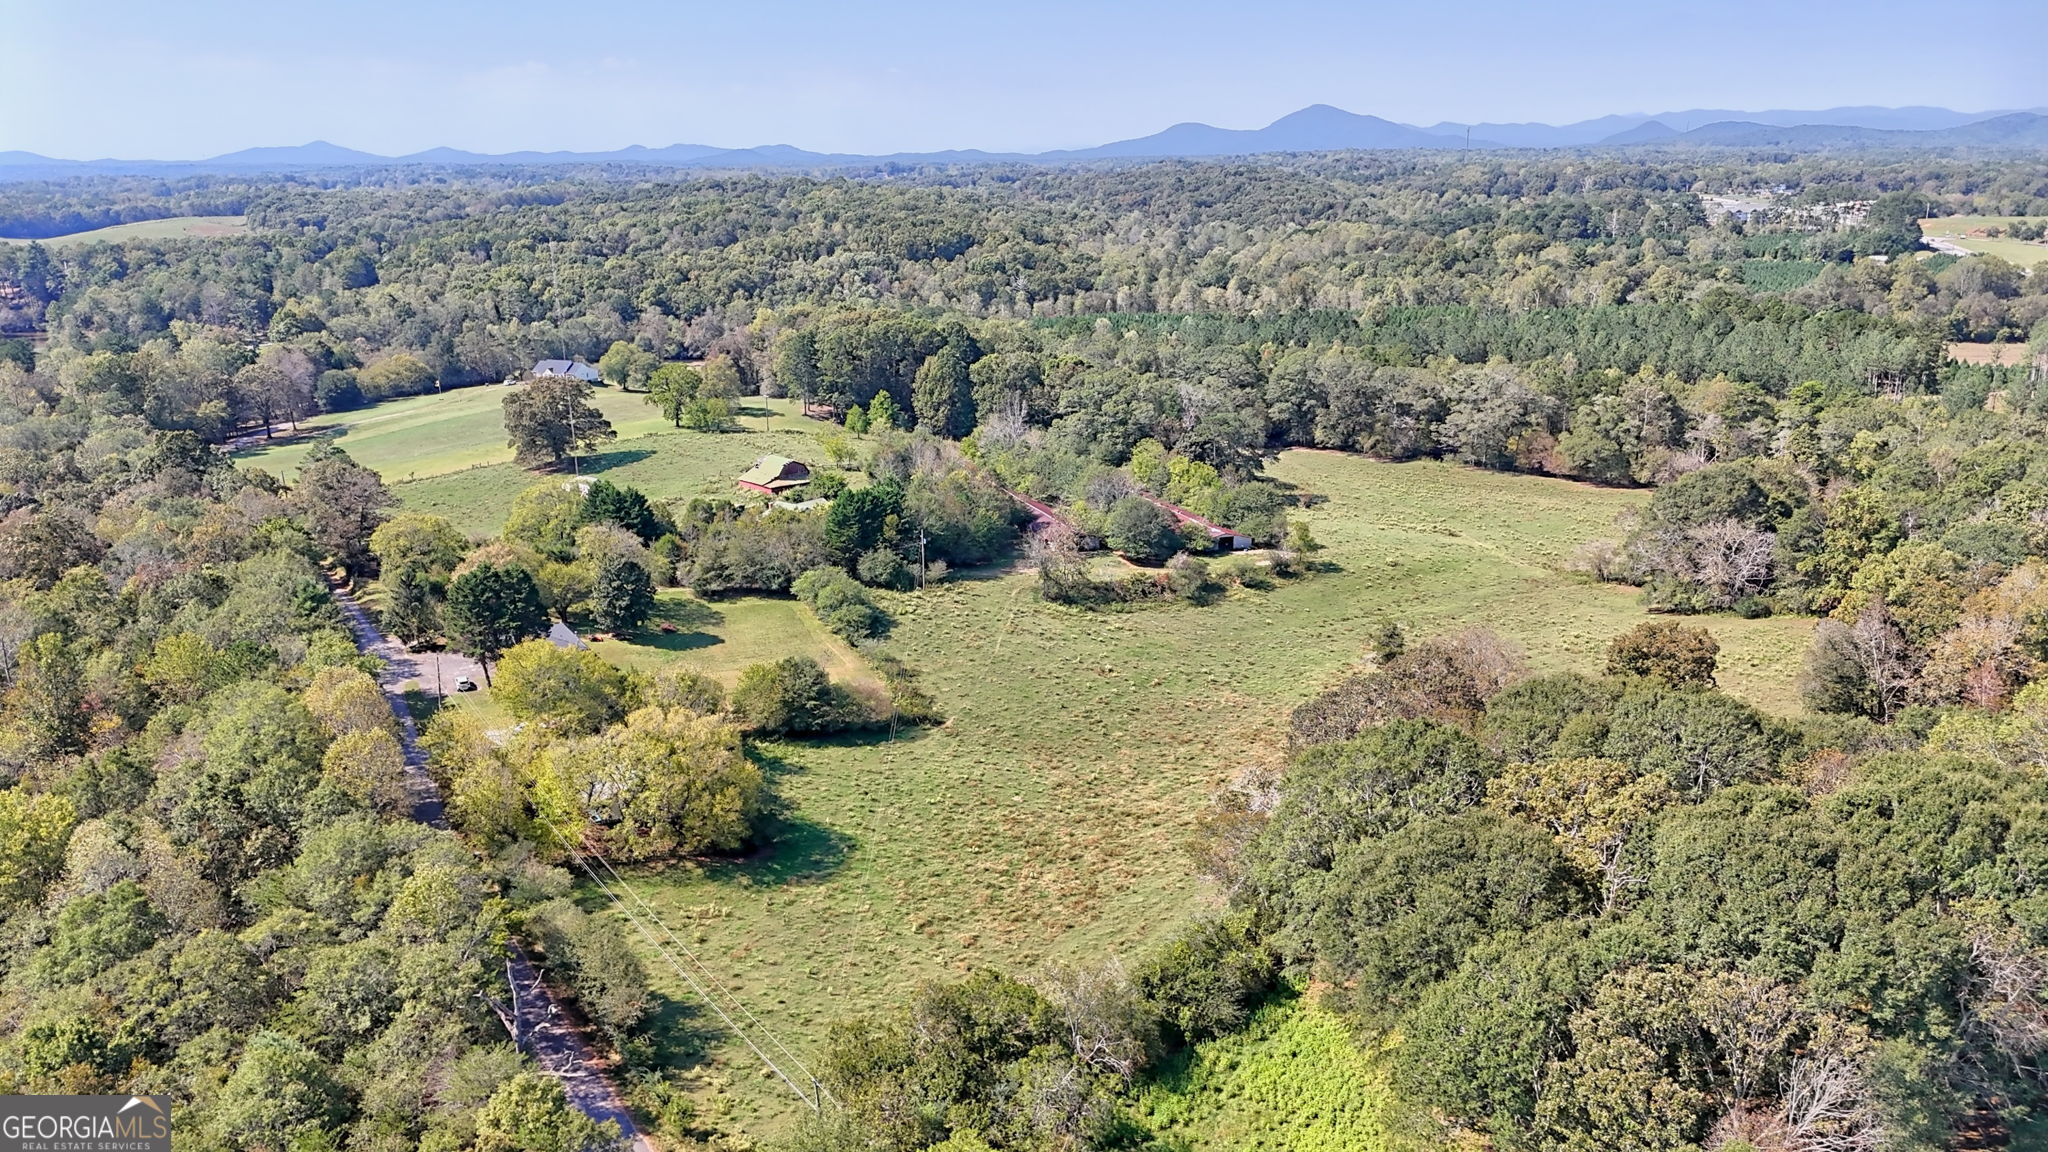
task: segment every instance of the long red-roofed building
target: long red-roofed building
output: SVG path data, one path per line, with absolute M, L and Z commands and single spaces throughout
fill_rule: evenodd
M 1217 548 L 1221 550 L 1235 551 L 1251 549 L 1253 542 L 1249 537 L 1234 530 L 1218 525 L 1179 506 L 1147 494 L 1142 494 L 1145 499 L 1173 516 L 1178 524 L 1193 524 L 1203 529 Z

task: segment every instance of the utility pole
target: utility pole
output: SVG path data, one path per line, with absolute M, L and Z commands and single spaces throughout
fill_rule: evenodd
M 919 540 L 920 548 L 920 561 L 918 578 L 920 593 L 925 589 L 927 568 L 926 549 L 928 537 L 925 531 L 921 527 Z

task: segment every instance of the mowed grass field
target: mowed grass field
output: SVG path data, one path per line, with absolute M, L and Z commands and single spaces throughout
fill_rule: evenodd
M 34 241 L 49 247 L 68 247 L 100 242 L 117 243 L 125 241 L 220 237 L 245 234 L 250 230 L 245 216 L 196 216 L 160 219 L 123 224 Z M 0 237 L 0 243 L 25 244 L 33 241 Z
M 1920 224 L 1923 236 L 1947 239 L 1970 251 L 1997 256 L 2024 269 L 2048 260 L 2048 244 L 2018 240 L 2009 236 L 1987 237 L 1979 234 L 1989 227 L 2008 228 L 2021 217 L 1973 216 L 1953 216 L 1923 219 Z
M 747 667 L 797 654 L 811 656 L 836 682 L 874 679 L 858 653 L 847 642 L 824 627 L 813 614 L 792 598 L 749 596 L 704 600 L 678 588 L 660 591 L 648 629 L 631 637 L 594 640 L 592 649 L 616 665 L 650 671 L 681 662 L 718 679 L 730 688 Z M 675 631 L 661 632 L 662 623 Z
M 1597 670 L 1608 639 L 1645 618 L 1632 591 L 1586 583 L 1559 568 L 1579 542 L 1614 531 L 1613 518 L 1645 495 L 1434 463 L 1388 464 L 1336 453 L 1287 452 L 1270 473 L 1326 500 L 1305 514 L 1334 569 L 1266 593 L 1240 593 L 1217 605 L 1095 615 L 1039 602 L 1030 575 L 968 575 L 922 593 L 881 596 L 897 622 L 887 646 L 915 666 L 950 717 L 944 728 L 895 738 L 769 745 L 762 749 L 793 822 L 774 851 L 752 861 L 635 872 L 632 884 L 779 1037 L 814 1057 L 832 1020 L 897 1004 L 915 985 L 991 964 L 1028 975 L 1049 959 L 1115 954 L 1131 959 L 1213 899 L 1181 850 L 1208 799 L 1243 765 L 1277 762 L 1288 710 L 1356 663 L 1369 628 L 1392 617 L 1419 635 L 1484 622 L 1520 645 L 1535 668 Z M 1810 620 L 1704 620 L 1723 642 L 1723 684 L 1777 711 L 1796 707 L 1791 680 Z M 709 1075 L 736 1121 L 771 1132 L 794 1118 L 793 1102 L 736 1043 L 712 1043 Z M 714 665 L 716 645 L 657 652 L 604 645 L 608 658 L 643 665 L 666 657 Z
M 316 443 L 328 438 L 396 486 L 438 479 L 439 483 L 409 492 L 407 502 L 442 513 L 479 532 L 495 533 L 516 490 L 542 478 L 515 466 L 503 427 L 503 402 L 509 387 L 485 385 L 388 401 L 355 411 L 324 414 L 302 423 L 301 436 L 257 443 L 234 454 L 237 462 L 289 477 Z M 593 391 L 593 401 L 611 423 L 619 437 L 581 461 L 585 474 L 601 474 L 653 457 L 656 445 L 642 442 L 654 437 L 673 438 L 660 446 L 670 454 L 690 457 L 689 474 L 711 479 L 732 462 L 726 482 L 770 448 L 753 446 L 757 440 L 770 441 L 788 455 L 798 449 L 815 456 L 815 443 L 800 434 L 828 427 L 797 415 L 794 402 L 749 398 L 737 432 L 709 434 L 676 430 L 640 394 L 600 386 Z M 652 495 L 661 496 L 654 485 L 634 480 Z

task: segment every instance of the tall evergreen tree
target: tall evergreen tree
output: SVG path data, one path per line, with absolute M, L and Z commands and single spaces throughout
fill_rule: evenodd
M 660 535 L 664 527 L 644 493 L 633 487 L 616 485 L 604 478 L 593 482 L 587 491 L 579 513 L 583 524 L 612 523 L 631 531 L 644 542 L 650 542 Z
M 483 563 L 456 578 L 450 587 L 445 615 L 450 637 L 460 648 L 482 662 L 488 682 L 489 666 L 504 650 L 524 640 L 543 635 L 547 629 L 547 619 L 538 588 L 530 574 L 518 567 Z
M 620 556 L 607 556 L 599 568 L 589 603 L 599 628 L 614 632 L 635 629 L 645 623 L 652 611 L 655 600 L 653 585 L 645 569 L 639 564 Z
M 434 635 L 439 626 L 439 615 L 432 581 L 418 567 L 405 567 L 389 579 L 382 617 L 386 631 L 408 644 L 415 644 Z
M 950 343 L 925 360 L 918 370 L 913 383 L 913 397 L 918 427 L 947 438 L 960 438 L 973 428 L 975 415 L 972 385 L 967 362 Z

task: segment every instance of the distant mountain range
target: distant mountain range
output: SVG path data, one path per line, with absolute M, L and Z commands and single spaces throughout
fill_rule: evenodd
M 467 166 L 624 165 L 675 168 L 809 168 L 890 163 L 1060 162 L 1128 158 L 1203 157 L 1345 150 L 1500 148 L 1732 147 L 1807 150 L 1868 147 L 1935 148 L 2048 148 L 2048 108 L 1972 114 L 1934 107 L 1860 107 L 1752 112 L 1698 109 L 1652 114 L 1612 115 L 1559 126 L 1537 123 L 1440 123 L 1424 128 L 1314 104 L 1257 129 L 1227 129 L 1190 121 L 1151 135 L 1088 148 L 1029 154 L 967 150 L 869 155 L 812 152 L 782 144 L 737 149 L 685 143 L 656 148 L 637 146 L 606 152 L 539 151 L 487 154 L 442 147 L 402 156 L 376 155 L 320 141 L 298 146 L 251 148 L 199 161 L 63 160 L 21 151 L 0 151 L 0 180 L 46 179 L 85 174 L 174 174 L 206 172 L 280 172 L 401 165 Z

